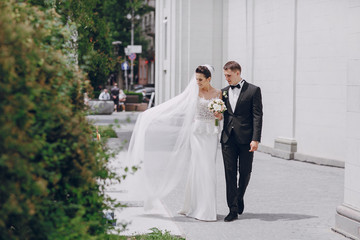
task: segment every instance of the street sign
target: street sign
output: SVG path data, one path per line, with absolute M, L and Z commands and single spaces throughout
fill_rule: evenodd
M 125 55 L 128 56 L 131 54 L 130 50 L 127 46 L 126 48 L 124 48 Z
M 112 45 L 118 45 L 123 43 L 120 41 L 114 41 L 113 40 Z
M 128 48 L 130 53 L 142 53 L 142 45 L 130 45 L 126 48 Z
M 128 58 L 132 61 L 136 59 L 136 54 L 135 53 L 131 53 Z
M 125 61 L 125 62 L 121 64 L 121 69 L 124 70 L 128 70 L 129 69 L 129 65 L 127 61 Z

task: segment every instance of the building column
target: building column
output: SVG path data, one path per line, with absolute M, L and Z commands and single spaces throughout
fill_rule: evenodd
M 291 90 L 291 99 L 289 96 L 289 104 L 291 104 L 291 114 L 288 119 L 289 123 L 291 127 L 291 132 L 289 131 L 285 137 L 279 136 L 274 140 L 274 148 L 263 146 L 259 146 L 259 151 L 265 152 L 270 154 L 273 156 L 289 160 L 294 158 L 297 151 L 296 128 L 296 121 L 297 105 L 296 101 L 297 87 L 297 60 L 298 56 L 297 52 L 298 44 L 297 45 L 298 37 L 298 0 L 293 0 L 291 6 L 293 14 L 292 25 L 292 49 L 288 51 L 292 51 L 292 63 Z M 251 75 L 254 74 L 252 69 Z M 252 66 L 254 61 L 253 59 L 252 59 Z
M 346 151 L 345 174 L 344 199 L 344 203 L 336 208 L 336 220 L 334 230 L 354 239 L 360 239 L 360 129 L 359 125 L 360 119 L 360 59 L 353 59 L 348 61 L 347 92 L 347 147 Z

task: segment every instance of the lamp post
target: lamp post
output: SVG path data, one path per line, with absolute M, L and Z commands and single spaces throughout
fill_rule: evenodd
M 114 52 L 114 56 L 117 57 L 119 54 L 119 50 L 120 46 L 122 43 L 122 41 L 113 41 L 112 43 Z M 115 82 L 116 81 L 117 83 L 118 79 L 116 76 L 116 78 Z M 117 71 L 117 76 L 118 75 L 119 74 Z M 120 85 L 119 82 L 118 84 Z M 118 71 L 120 70 L 116 70 Z M 122 84 L 121 85 L 122 87 Z
M 139 15 L 134 16 L 134 10 L 132 7 L 131 13 L 127 14 L 127 19 L 131 20 L 131 46 L 135 45 L 134 44 L 134 19 L 136 18 L 137 20 L 141 18 L 140 17 Z M 134 83 L 134 79 L 133 64 L 133 60 L 131 57 L 131 64 L 130 68 L 131 70 L 130 87 L 133 88 Z

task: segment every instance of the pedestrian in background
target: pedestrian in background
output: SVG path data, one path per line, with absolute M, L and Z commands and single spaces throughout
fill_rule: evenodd
M 120 89 L 119 92 L 119 104 L 121 107 L 121 111 L 125 111 L 125 107 L 126 95 L 122 89 Z
M 114 109 L 117 113 L 119 102 L 119 95 L 120 89 L 118 87 L 116 81 L 111 89 L 111 98 L 114 102 Z
M 105 88 L 101 93 L 99 96 L 99 100 L 110 100 L 110 94 L 109 94 L 107 89 Z

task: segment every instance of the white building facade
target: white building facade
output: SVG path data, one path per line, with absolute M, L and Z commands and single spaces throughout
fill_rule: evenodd
M 160 103 L 180 93 L 186 86 L 196 67 L 207 62 L 215 67 L 215 75 L 212 80 L 215 87 L 220 88 L 227 85 L 222 73 L 222 65 L 230 60 L 238 61 L 243 68 L 242 77 L 249 82 L 261 87 L 264 107 L 264 123 L 260 150 L 280 157 L 345 168 L 344 204 L 337 209 L 335 229 L 355 238 L 360 238 L 360 0 L 156 0 L 156 40 L 155 45 L 156 67 L 156 101 Z
M 148 40 L 149 44 L 148 49 L 142 49 L 143 52 L 147 52 L 147 58 L 141 57 L 139 59 L 139 69 L 138 76 L 139 78 L 138 83 L 142 85 L 154 84 L 155 82 L 155 25 L 155 7 L 156 3 L 155 0 L 144 0 L 144 4 L 148 7 L 153 8 L 154 10 L 148 12 L 142 16 L 141 26 L 144 38 Z

